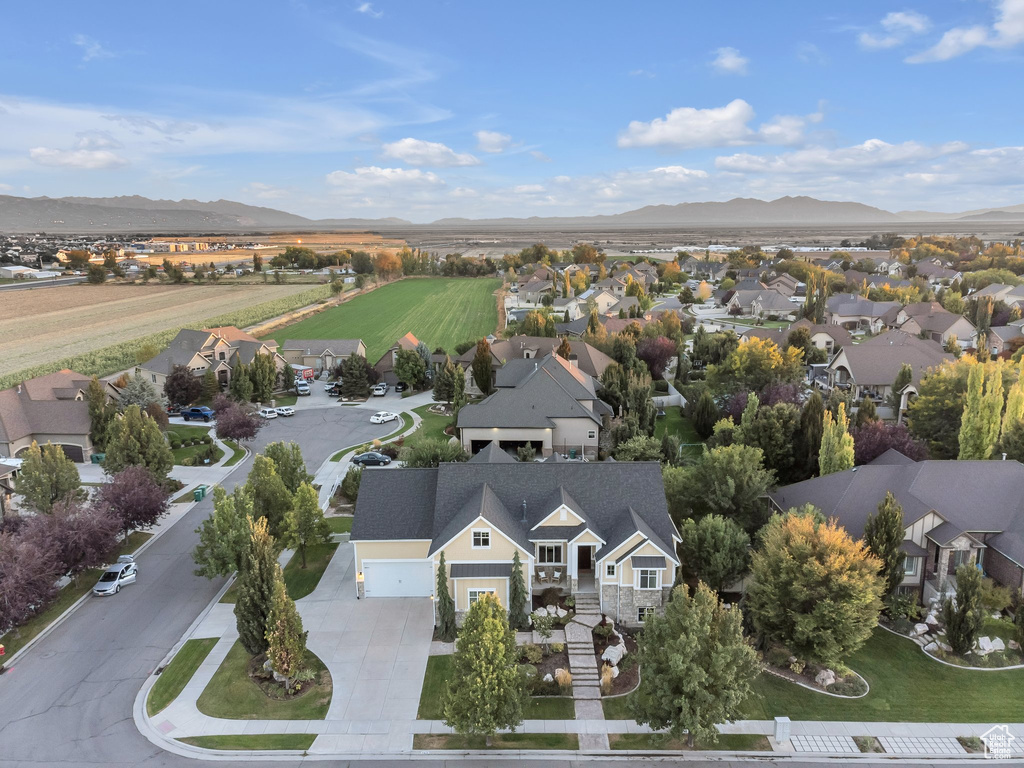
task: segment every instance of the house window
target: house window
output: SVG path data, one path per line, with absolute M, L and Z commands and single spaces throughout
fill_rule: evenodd
M 477 529 L 472 531 L 472 549 L 490 549 L 490 529 Z
M 221 351 L 219 354 L 219 360 L 224 361 L 225 359 L 225 352 Z
M 471 607 L 483 594 L 496 594 L 495 589 L 484 589 L 480 588 L 476 589 L 472 588 L 468 590 L 468 603 Z
M 953 567 L 957 568 L 966 563 L 970 562 L 971 556 L 971 550 L 955 550 L 952 557 Z
M 651 569 L 642 569 L 638 571 L 639 589 L 653 590 L 658 588 L 658 574 L 657 570 Z
M 547 545 L 539 545 L 538 550 L 538 562 L 542 564 L 563 564 L 562 553 L 562 545 Z
M 596 437 L 596 431 L 594 430 L 589 430 L 588 433 L 588 439 L 595 439 Z
M 647 618 L 653 616 L 655 611 L 654 607 L 650 606 L 646 606 L 644 607 L 639 607 L 637 611 L 637 621 L 641 623 L 645 622 Z
M 616 565 L 613 561 L 606 564 L 606 577 L 614 578 L 616 574 Z
M 919 557 L 908 557 L 904 557 L 903 570 L 905 576 L 913 576 L 917 574 Z

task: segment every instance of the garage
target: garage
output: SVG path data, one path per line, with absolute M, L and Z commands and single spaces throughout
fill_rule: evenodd
M 363 560 L 364 597 L 428 597 L 432 594 L 433 580 L 433 573 L 430 561 L 420 560 Z

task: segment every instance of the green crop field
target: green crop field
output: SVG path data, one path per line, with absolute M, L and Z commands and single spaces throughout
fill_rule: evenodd
M 497 307 L 494 292 L 501 284 L 501 280 L 484 278 L 426 278 L 403 280 L 386 285 L 337 307 L 333 307 L 292 325 L 277 330 L 271 335 L 281 346 L 289 339 L 340 339 L 361 338 L 367 347 L 367 359 L 373 364 L 399 338 L 410 332 L 433 349 L 440 346 L 451 352 L 460 341 L 478 339 L 497 330 Z

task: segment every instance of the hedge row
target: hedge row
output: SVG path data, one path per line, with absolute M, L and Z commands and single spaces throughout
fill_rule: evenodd
M 85 375 L 105 376 L 133 367 L 137 364 L 136 353 L 145 346 L 152 345 L 159 349 L 166 347 L 182 328 L 199 329 L 206 327 L 235 326 L 242 328 L 256 324 L 306 305 L 327 299 L 330 295 L 330 285 L 321 285 L 299 293 L 248 307 L 207 319 L 185 324 L 163 331 L 89 352 L 7 374 L 0 377 L 0 389 L 9 388 L 24 380 L 44 375 L 67 368 Z

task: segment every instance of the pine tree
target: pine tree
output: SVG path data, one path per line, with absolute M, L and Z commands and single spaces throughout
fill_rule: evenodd
M 902 506 L 897 502 L 891 491 L 887 491 L 884 499 L 878 506 L 877 515 L 869 515 L 864 532 L 864 543 L 881 564 L 880 571 L 884 584 L 884 596 L 892 595 L 904 577 L 904 561 L 906 554 L 901 548 L 905 537 Z
M 459 634 L 447 687 L 443 696 L 444 723 L 460 734 L 484 734 L 486 746 L 491 746 L 494 734 L 500 729 L 513 729 L 522 722 L 525 697 L 524 680 L 518 669 L 514 631 L 509 628 L 506 612 L 493 594 L 484 594 L 470 607 Z
M 48 443 L 41 448 L 34 440 L 30 447 L 22 456 L 23 461 L 18 475 L 15 480 L 15 492 L 22 497 L 22 503 L 26 508 L 42 514 L 52 513 L 55 505 L 61 502 L 83 498 L 85 496 L 77 468 L 60 446 Z
M 361 355 L 352 355 L 344 361 L 342 368 L 342 377 L 341 396 L 347 399 L 368 397 L 370 390 L 367 361 Z
M 219 576 L 227 576 L 242 569 L 250 535 L 248 520 L 253 518 L 252 500 L 246 491 L 244 485 L 237 485 L 230 495 L 219 485 L 214 487 L 214 512 L 202 522 L 195 532 L 199 535 L 199 542 L 191 554 L 196 565 L 195 575 L 212 579 Z
M 211 368 L 207 368 L 203 376 L 202 391 L 202 397 L 207 403 L 212 402 L 215 396 L 220 393 L 220 388 L 216 376 Z
M 290 691 L 294 686 L 295 677 L 306 669 L 305 659 L 307 634 L 303 629 L 302 621 L 294 601 L 287 593 L 282 571 L 279 564 L 275 562 L 272 598 L 265 634 L 267 657 L 274 672 L 285 678 L 285 687 Z
M 821 395 L 815 391 L 805 403 L 800 415 L 800 446 L 805 476 L 812 476 L 818 468 L 819 462 L 819 453 L 823 431 L 823 423 L 825 407 Z
M 527 591 L 522 569 L 522 565 L 518 550 L 514 554 L 509 584 L 509 623 L 513 630 L 517 630 L 524 627 L 526 620 Z
M 693 420 L 694 428 L 697 433 L 701 438 L 706 440 L 713 433 L 715 424 L 719 417 L 719 410 L 709 390 L 704 389 L 701 393 L 694 410 Z
M 90 419 L 90 437 L 94 450 L 100 453 L 104 450 L 108 436 L 110 424 L 116 413 L 116 406 L 111 402 L 97 377 L 93 376 L 90 381 L 86 396 Z
M 873 400 L 867 395 L 865 395 L 858 407 L 855 423 L 857 427 L 861 427 L 870 422 L 878 419 L 876 408 Z
M 638 688 L 631 701 L 631 709 L 637 721 L 657 729 L 666 729 L 677 739 L 686 738 L 691 748 L 698 738 L 703 742 L 716 743 L 718 736 L 717 725 L 738 719 L 760 670 L 756 652 L 743 636 L 741 611 L 737 608 L 725 608 L 713 591 L 701 582 L 691 596 L 686 586 L 675 587 L 663 615 L 648 618 L 639 639 L 638 662 L 644 672 Z
M 167 441 L 158 424 L 136 405 L 131 405 L 111 423 L 110 435 L 103 465 L 106 472 L 111 475 L 116 474 L 127 466 L 138 465 L 144 466 L 159 482 L 163 482 L 173 466 L 174 459 Z
M 845 404 L 840 404 L 837 416 L 833 420 L 831 412 L 825 412 L 823 420 L 823 428 L 821 445 L 819 453 L 819 472 L 821 476 L 850 469 L 854 466 L 854 444 L 852 436 L 848 433 L 848 420 L 846 415 Z
M 453 398 L 456 377 L 461 377 L 463 374 L 461 367 L 454 363 L 450 356 L 446 355 L 445 361 L 434 378 L 433 400 L 440 402 L 451 403 Z
M 437 574 L 437 585 L 436 590 L 438 633 L 439 639 L 443 642 L 452 642 L 456 636 L 456 622 L 454 604 L 448 588 L 448 572 L 446 564 L 444 551 L 442 550 L 439 560 Z
M 567 337 L 563 337 L 556 351 L 557 355 L 565 360 L 569 360 L 572 353 L 572 349 Z
M 472 372 L 474 381 L 476 385 L 484 395 L 490 394 L 492 390 L 492 357 L 489 344 L 486 339 L 481 339 L 477 344 L 474 358 L 472 362 Z
M 255 520 L 248 518 L 249 538 L 243 563 L 238 579 L 238 593 L 234 611 L 240 643 L 252 657 L 266 651 L 268 619 L 272 606 L 277 565 L 274 541 L 267 528 L 267 521 L 262 518 Z
M 285 516 L 292 508 L 292 497 L 277 471 L 275 462 L 263 455 L 256 455 L 245 485 L 253 500 L 253 508 L 255 516 L 266 520 L 271 534 L 280 535 L 283 527 Z
M 253 387 L 249 372 L 249 368 L 243 363 L 239 363 L 232 372 L 229 388 L 233 397 L 240 402 L 245 403 L 251 402 L 253 397 Z
M 319 503 L 317 491 L 307 482 L 303 482 L 296 491 L 292 508 L 285 516 L 283 542 L 285 546 L 299 549 L 302 569 L 307 567 L 306 556 L 307 548 L 310 544 L 325 543 L 330 539 L 331 532 Z
M 946 639 L 955 654 L 963 656 L 973 649 L 984 620 L 984 613 L 981 600 L 982 581 L 981 572 L 971 564 L 965 563 L 957 568 L 956 573 L 957 588 L 955 598 L 947 598 L 943 607 L 943 618 L 946 625 Z

